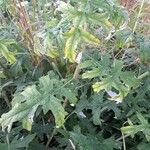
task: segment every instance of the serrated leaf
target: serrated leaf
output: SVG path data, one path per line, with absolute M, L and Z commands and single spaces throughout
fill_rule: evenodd
M 50 57 L 55 59 L 56 58 L 60 55 L 59 54 L 55 47 L 53 45 L 53 41 L 50 37 L 49 35 L 45 38 L 44 43 L 44 51 L 45 55 L 46 55 Z
M 132 135 L 132 136 L 137 133 L 137 132 L 142 131 L 145 129 L 145 126 L 139 125 L 132 125 L 134 126 L 130 126 L 122 127 L 121 130 L 124 134 Z
M 0 53 L 4 56 L 6 60 L 12 64 L 17 61 L 16 60 L 14 53 L 10 52 L 5 45 L 1 44 L 0 45 Z
M 85 69 L 83 68 L 91 67 L 93 62 L 91 60 L 87 60 L 79 64 L 80 69 Z
M 145 64 L 148 65 L 150 65 L 150 46 L 149 41 L 146 41 L 140 44 L 140 56 L 139 54 L 140 58 L 140 61 Z
M 58 51 L 54 50 L 47 50 L 46 55 L 50 57 L 55 59 L 55 57 L 56 59 L 59 55 Z
M 45 114 L 50 110 L 51 110 L 54 116 L 55 120 L 56 126 L 59 127 L 63 125 L 65 121 L 65 119 L 64 119 L 67 113 L 64 109 L 61 103 L 66 95 L 61 92 L 60 84 L 61 85 L 63 86 L 62 82 L 56 79 L 50 79 L 48 74 L 47 76 L 41 77 L 39 81 L 39 85 L 37 87 L 36 85 L 28 86 L 24 91 L 20 93 L 20 96 L 14 97 L 14 101 L 12 109 L 7 113 L 3 114 L 0 119 L 0 123 L 3 129 L 5 129 L 7 126 L 9 131 L 10 131 L 12 124 L 17 121 L 22 121 L 26 116 L 30 121 L 32 124 L 33 120 L 34 114 L 39 106 L 41 106 Z M 70 99 L 70 101 L 75 103 L 77 100 L 71 91 L 69 93 L 68 99 Z M 18 101 L 19 97 L 20 99 L 22 96 L 23 100 Z M 68 90 L 63 87 L 61 88 L 65 90 L 67 91 Z M 59 95 L 58 98 L 54 95 Z M 15 102 L 15 98 L 17 99 Z
M 91 23 L 96 25 L 100 25 L 104 27 L 104 28 L 108 28 L 109 29 L 113 27 L 113 25 L 109 22 L 111 21 L 108 21 L 107 17 L 109 17 L 105 14 L 95 13 L 89 13 L 88 15 L 87 13 L 87 18 L 90 22 Z
M 99 82 L 97 82 L 92 85 L 94 92 L 98 92 L 102 90 L 104 90 L 108 91 L 110 88 L 111 90 L 110 86 L 110 82 L 111 84 L 110 79 L 104 79 L 103 81 Z
M 29 135 L 25 137 L 19 138 L 17 137 L 19 136 L 14 137 L 9 146 L 10 146 L 10 149 L 13 150 L 28 148 L 29 143 L 35 138 L 35 134 L 31 134 L 33 135 Z M 0 143 L 0 149 L 7 150 L 8 150 L 8 144 L 6 143 Z
M 99 69 L 100 68 L 94 68 L 94 69 L 90 71 L 86 71 L 88 72 L 82 74 L 82 77 L 83 79 L 90 78 L 98 77 L 101 72 Z
M 137 118 L 140 120 L 141 124 L 148 124 L 148 122 L 142 115 L 142 114 L 137 112 Z
M 150 141 L 150 135 L 149 137 L 150 133 L 150 125 L 146 119 L 141 115 L 143 114 L 137 113 L 137 116 L 141 123 L 142 124 L 136 125 L 131 125 L 124 127 L 121 128 L 121 131 L 125 134 L 133 136 L 137 133 L 139 132 L 143 132 L 143 134 L 145 134 L 147 140 Z
M 71 37 L 67 40 L 65 47 L 64 54 L 65 52 L 65 58 L 68 58 L 70 62 L 75 62 L 76 54 L 77 54 L 76 51 L 78 43 L 78 41 L 74 39 L 74 37 L 75 36 Z
M 40 41 L 39 37 L 35 36 L 34 37 L 34 50 L 35 54 L 39 55 L 44 54 L 43 48 L 40 42 Z
M 105 55 L 105 56 L 102 57 L 100 61 L 97 61 L 91 60 L 92 63 L 91 64 L 89 59 L 87 62 L 89 63 L 83 63 L 83 68 L 88 67 L 86 68 L 90 68 L 90 71 L 86 71 L 86 72 L 82 74 L 82 78 L 89 78 L 100 77 L 100 82 L 97 82 L 92 85 L 94 92 L 100 92 L 101 90 L 105 90 L 108 94 L 110 96 L 109 99 L 112 100 L 119 102 L 123 102 L 122 101 L 128 94 L 132 88 L 137 88 L 139 85 L 139 81 L 132 72 L 130 72 L 122 71 L 123 66 L 123 62 L 119 60 L 114 60 L 111 66 L 110 63 L 110 57 Z M 110 92 L 110 91 L 114 93 L 113 96 L 109 94 Z M 113 92 L 112 89 L 115 89 Z M 99 74 L 98 72 L 99 69 Z
M 76 28 L 74 27 L 72 27 L 69 31 L 63 34 L 65 37 L 70 37 L 74 35 L 76 31 Z
M 93 146 L 94 148 L 94 150 L 112 150 L 117 147 L 116 144 L 116 143 L 113 139 L 109 138 L 110 139 L 97 138 L 96 136 L 88 135 L 87 136 L 80 133 L 70 132 L 70 135 L 73 140 L 72 140 L 76 147 L 76 149 L 87 150 L 93 150 Z
M 100 40 L 90 33 L 86 31 L 81 29 L 80 31 L 81 33 L 82 38 L 87 42 L 89 42 L 93 44 L 99 44 L 100 42 Z
M 67 88 L 63 88 L 62 90 L 61 88 L 61 91 L 66 98 L 68 99 L 71 104 L 76 104 L 77 103 L 77 99 L 75 95 L 71 90 Z
M 100 117 L 101 111 L 104 103 L 103 100 L 103 93 L 97 93 L 99 94 L 95 94 L 92 96 L 92 100 L 90 104 L 90 108 L 92 109 L 93 119 L 93 123 L 96 125 L 101 125 L 101 121 L 102 121 Z

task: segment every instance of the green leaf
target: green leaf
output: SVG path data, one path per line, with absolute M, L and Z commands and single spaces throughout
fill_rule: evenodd
M 0 45 L 0 53 L 4 56 L 6 60 L 12 64 L 17 61 L 16 60 L 14 53 L 10 52 L 5 45 L 1 44 Z
M 67 113 L 64 109 L 61 103 L 63 101 L 63 97 L 65 97 L 66 96 L 71 102 L 75 103 L 77 100 L 76 98 L 71 91 L 70 89 L 67 97 L 67 92 L 65 93 L 61 92 L 69 90 L 64 88 L 62 82 L 56 79 L 50 79 L 48 74 L 47 76 L 44 76 L 39 79 L 39 85 L 37 86 L 35 85 L 29 86 L 22 92 L 13 99 L 13 106 L 11 110 L 7 113 L 2 115 L 0 119 L 0 123 L 3 129 L 7 128 L 8 126 L 8 131 L 10 131 L 12 124 L 17 121 L 21 121 L 25 118 L 28 118 L 28 121 L 26 120 L 23 125 L 30 129 L 31 127 L 27 124 L 33 123 L 34 115 L 38 107 L 41 106 L 45 114 L 50 110 L 51 110 L 54 116 L 55 120 L 56 126 L 59 127 L 63 125 L 65 121 L 64 117 L 68 114 Z M 22 99 L 18 100 L 22 97 Z
M 6 78 L 6 77 L 3 71 L 0 71 L 0 80 L 2 78 Z
M 98 92 L 104 89 L 105 90 L 107 91 L 111 89 L 111 84 L 110 86 L 111 82 L 111 79 L 107 78 L 109 79 L 104 79 L 103 81 L 94 83 L 92 87 L 93 87 L 94 92 Z
M 28 148 L 29 143 L 35 138 L 35 134 L 31 134 L 33 135 L 29 135 L 27 136 L 22 138 L 18 138 L 18 136 L 17 136 L 14 138 L 13 139 L 10 144 L 11 145 L 9 145 L 11 150 L 15 150 L 23 148 Z M 0 143 L 0 149 L 7 150 L 8 150 L 8 144 L 6 143 Z
M 30 131 L 31 131 L 32 127 L 32 121 L 27 117 L 23 119 L 22 122 L 22 127 L 27 130 Z M 34 115 L 34 114 L 33 113 L 33 115 Z
M 76 149 L 85 150 L 93 150 L 93 146 L 94 148 L 94 150 L 112 150 L 117 147 L 116 144 L 116 143 L 112 138 L 106 139 L 101 138 L 91 135 L 87 135 L 87 136 L 80 133 L 70 132 L 70 134 L 73 144 L 75 144 L 76 148 Z
M 91 79 L 92 78 L 99 77 L 100 79 L 101 80 L 97 82 L 92 85 L 94 92 L 100 92 L 101 90 L 105 90 L 108 94 L 111 97 L 108 99 L 113 100 L 118 102 L 122 102 L 122 101 L 128 94 L 132 88 L 136 88 L 138 87 L 140 83 L 139 81 L 132 72 L 130 72 L 122 71 L 123 66 L 123 62 L 119 60 L 114 60 L 111 66 L 110 63 L 110 57 L 105 55 L 104 57 L 103 55 L 100 61 L 92 60 L 86 60 L 85 63 L 81 64 L 81 68 L 83 65 L 83 68 L 90 68 L 90 71 L 86 71 L 86 72 L 82 74 L 82 78 L 87 78 Z
M 2 54 L 5 58 L 6 60 L 12 64 L 15 62 L 16 62 L 15 54 L 12 52 L 8 50 L 7 46 L 12 45 L 10 44 L 15 44 L 16 42 L 12 39 L 0 39 L 0 54 Z
M 149 45 L 150 41 L 144 41 L 146 42 L 142 42 L 140 45 L 140 61 L 143 63 L 147 65 L 150 65 L 150 43 Z
M 108 20 L 107 18 L 109 17 L 105 14 L 100 13 L 102 14 L 99 13 L 88 13 L 87 16 L 88 21 L 93 24 L 98 25 L 100 25 L 104 27 L 105 28 L 111 29 L 113 26 Z
M 93 119 L 93 123 L 96 125 L 101 125 L 101 121 L 102 121 L 100 117 L 101 111 L 102 113 L 102 108 L 104 103 L 103 100 L 103 93 L 97 93 L 99 94 L 95 94 L 92 96 L 92 100 L 89 107 L 92 109 Z
M 68 88 L 62 88 L 61 90 L 61 94 L 62 92 L 64 96 L 68 99 L 71 104 L 76 104 L 77 103 L 77 99 L 74 93 Z
M 69 38 L 66 43 L 64 52 L 65 54 L 65 58 L 68 58 L 70 62 L 75 62 L 76 55 L 77 53 L 76 54 L 76 50 L 78 43 L 79 42 L 75 41 L 73 43 L 74 38 L 73 40 L 73 36 L 72 38 Z
M 143 132 L 143 134 L 145 134 L 147 140 L 150 141 L 150 125 L 147 120 L 143 117 L 141 113 L 137 113 L 137 116 L 141 123 L 142 124 L 136 125 L 131 125 L 124 127 L 121 128 L 121 131 L 125 134 L 133 136 L 137 133 L 139 132 Z
M 40 41 L 39 37 L 34 36 L 34 50 L 35 54 L 36 54 L 40 56 L 40 55 L 45 53 L 43 48 L 40 42 Z
M 46 55 L 52 58 L 57 58 L 59 55 L 58 51 L 56 49 L 53 45 L 54 45 L 53 42 L 54 44 L 53 39 L 51 39 L 49 35 L 45 38 L 44 42 L 44 46 L 45 52 L 44 51 L 45 55 Z
M 88 68 L 86 67 L 91 67 L 93 62 L 91 60 L 87 60 L 79 64 L 80 68 L 81 69 Z
M 88 72 L 82 74 L 82 77 L 83 79 L 90 78 L 98 77 L 99 76 L 100 72 L 99 68 L 94 68 L 94 69 L 90 71 L 86 71 Z
M 94 44 L 99 44 L 100 42 L 100 40 L 90 33 L 84 30 L 80 29 L 81 35 L 83 39 L 87 42 Z

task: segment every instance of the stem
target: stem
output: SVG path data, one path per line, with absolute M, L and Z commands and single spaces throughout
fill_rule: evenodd
M 6 138 L 8 149 L 8 150 L 12 150 L 10 148 L 10 144 L 9 135 L 7 132 Z
M 56 133 L 57 132 L 57 128 L 55 127 L 52 132 L 51 136 L 50 136 L 46 145 L 46 147 L 47 149 L 52 139 Z
M 119 137 L 121 138 L 116 139 L 116 141 L 120 141 L 123 140 L 123 136 Z M 129 135 L 125 135 L 124 138 L 129 137 Z
M 83 54 L 85 49 L 85 45 L 82 46 L 82 51 L 79 53 L 81 53 L 81 57 L 79 62 L 75 70 L 73 77 L 73 79 L 77 80 L 78 76 L 80 72 L 80 64 L 82 60 Z
M 140 80 L 146 77 L 146 76 L 150 76 L 150 72 L 148 71 L 144 73 L 139 76 L 138 79 L 140 79 Z
M 142 2 L 140 6 L 140 10 L 139 10 L 135 24 L 133 29 L 133 33 L 134 33 L 137 27 L 140 16 L 144 5 L 145 0 L 142 0 Z
M 65 121 L 69 119 L 68 118 L 74 114 L 75 112 L 75 110 L 71 112 L 65 119 Z
M 2 96 L 4 99 L 6 103 L 10 110 L 11 106 L 11 105 L 7 96 L 6 91 L 2 91 Z
M 122 134 L 123 144 L 123 149 L 126 150 L 126 147 L 124 134 Z
M 79 68 L 79 64 L 78 64 L 75 70 L 73 77 L 73 79 L 77 80 L 80 70 Z

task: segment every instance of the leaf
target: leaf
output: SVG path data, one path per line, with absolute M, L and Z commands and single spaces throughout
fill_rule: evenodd
M 34 50 L 35 54 L 36 54 L 40 56 L 40 55 L 45 53 L 41 44 L 40 41 L 39 37 L 35 36 L 34 37 Z
M 99 94 L 95 94 L 92 96 L 92 100 L 89 106 L 89 108 L 93 109 L 92 110 L 93 118 L 93 123 L 96 125 L 101 125 L 101 121 L 102 121 L 100 117 L 100 115 L 102 111 L 103 103 L 104 105 L 103 98 L 103 93 L 97 93 Z
M 35 138 L 35 134 L 31 134 L 33 135 L 29 135 L 25 137 L 23 137 L 19 139 L 17 135 L 11 142 L 10 145 L 9 144 L 11 150 L 15 150 L 23 148 L 28 148 L 29 143 Z M 0 149 L 7 150 L 8 150 L 8 144 L 6 143 L 0 143 Z
M 94 150 L 114 150 L 112 149 L 116 148 L 116 142 L 111 138 L 108 139 L 98 138 L 95 136 L 91 135 L 87 135 L 87 136 L 80 133 L 70 132 L 70 135 L 73 140 L 73 144 L 75 144 L 76 148 L 76 149 L 87 150 L 93 150 L 93 146 L 94 148 Z
M 88 13 L 87 16 L 88 21 L 93 24 L 98 25 L 100 25 L 104 27 L 105 28 L 111 29 L 113 26 L 108 20 L 107 18 L 109 17 L 105 14 L 99 13 Z
M 140 61 L 145 64 L 148 65 L 150 65 L 150 46 L 149 41 L 144 41 L 146 42 L 142 42 L 140 45 Z
M 27 117 L 23 119 L 22 124 L 23 129 L 25 129 L 29 131 L 31 131 L 32 127 L 32 121 Z
M 83 61 L 83 62 L 79 64 L 80 68 L 81 69 L 88 68 L 86 67 L 91 67 L 93 62 L 90 60 L 87 60 Z
M 29 86 L 22 92 L 13 99 L 13 106 L 11 110 L 7 113 L 3 114 L 0 119 L 0 123 L 3 129 L 6 129 L 4 128 L 8 127 L 8 131 L 10 131 L 12 124 L 17 121 L 21 121 L 25 118 L 27 117 L 30 123 L 34 123 L 33 122 L 34 115 L 38 107 L 41 106 L 45 115 L 50 109 L 54 115 L 56 126 L 59 127 L 63 125 L 65 121 L 64 119 L 67 113 L 64 109 L 61 103 L 63 101 L 63 97 L 67 95 L 61 92 L 61 89 L 68 90 L 64 88 L 62 82 L 56 79 L 50 79 L 48 74 L 47 76 L 44 76 L 39 79 L 39 85 L 37 86 L 35 85 Z M 70 101 L 75 103 L 77 100 L 71 91 L 69 91 L 68 94 L 69 95 L 68 98 L 71 99 Z M 28 129 L 28 122 L 26 122 L 27 123 L 26 126 Z M 19 98 L 23 97 L 19 100 L 21 101 L 18 101 Z M 25 124 L 25 122 L 24 121 L 24 126 Z M 62 89 L 61 87 L 62 85 Z M 58 95 L 58 99 L 57 97 Z
M 3 71 L 0 71 L 0 79 L 5 78 L 6 78 L 6 77 Z
M 56 59 L 59 55 L 57 50 L 47 50 L 46 55 L 50 57 L 55 59 L 55 57 Z
M 52 43 L 54 43 L 52 39 L 51 39 L 49 35 L 45 38 L 44 43 L 44 49 L 45 53 L 44 51 L 45 55 L 46 55 L 50 57 L 55 59 L 56 58 L 60 55 L 59 54 L 55 47 L 53 46 L 54 44 Z
M 61 90 L 61 94 L 62 92 L 64 96 L 68 99 L 71 104 L 76 104 L 77 103 L 77 99 L 74 93 L 68 88 L 62 88 Z
M 12 64 L 15 62 L 16 62 L 16 57 L 15 59 L 14 53 L 10 52 L 5 45 L 1 44 L 0 45 L 0 53 L 4 56 L 6 60 Z
M 72 43 L 73 39 L 74 38 L 69 38 L 66 43 L 65 48 L 65 52 L 64 50 L 65 56 L 65 58 L 68 58 L 70 62 L 75 62 L 76 55 L 76 51 L 77 45 L 78 44 L 77 41 L 73 42 Z
M 112 87 L 110 85 L 111 81 L 108 77 L 108 79 L 104 79 L 104 80 L 100 82 L 95 82 L 97 83 L 93 84 L 92 88 L 93 87 L 94 92 L 98 92 L 104 89 L 105 90 L 107 91 L 108 90 Z
M 108 99 L 113 100 L 118 102 L 122 102 L 122 101 L 128 94 L 132 88 L 136 88 L 138 87 L 140 83 L 138 79 L 136 78 L 132 72 L 130 72 L 122 71 L 123 66 L 123 62 L 119 60 L 114 60 L 111 66 L 110 63 L 110 57 L 108 56 L 102 56 L 102 57 L 100 61 L 92 60 L 86 60 L 85 63 L 81 64 L 81 68 L 83 64 L 83 68 L 90 68 L 90 71 L 86 71 L 86 72 L 82 74 L 82 78 L 87 78 L 91 79 L 92 78 L 99 77 L 100 79 L 100 81 L 93 84 L 92 87 L 95 93 L 96 92 L 100 92 L 101 90 L 105 90 L 108 94 L 111 97 Z M 110 92 L 114 94 L 113 95 L 111 94 L 110 93 Z
M 12 52 L 8 50 L 7 46 L 12 45 L 10 44 L 15 44 L 16 42 L 12 39 L 0 39 L 0 54 L 2 54 L 5 58 L 6 60 L 12 64 L 15 62 L 16 62 L 15 54 Z
M 94 68 L 94 69 L 90 71 L 86 71 L 88 72 L 82 74 L 82 77 L 83 79 L 90 78 L 98 77 L 99 76 L 100 72 L 99 68 Z
M 93 35 L 88 32 L 84 30 L 80 29 L 81 35 L 83 39 L 87 42 L 89 42 L 93 44 L 99 44 L 100 42 L 100 40 Z
M 141 142 L 143 143 L 139 143 L 137 147 L 137 150 L 149 150 L 150 144 L 150 143 L 145 143 Z
M 147 120 L 143 117 L 141 113 L 137 113 L 137 116 L 141 123 L 142 124 L 136 125 L 131 125 L 124 127 L 121 128 L 121 131 L 125 134 L 133 136 L 137 133 L 139 132 L 143 132 L 143 134 L 145 134 L 147 140 L 150 141 L 150 125 Z
M 69 38 L 68 38 L 66 42 L 65 47 L 64 54 L 65 52 L 65 58 L 68 58 L 70 62 L 75 62 L 76 54 L 77 54 L 76 50 L 79 42 L 80 42 L 79 30 L 73 28 L 67 33 L 65 34 L 68 35 Z
M 14 138 L 11 143 L 13 145 L 14 145 L 15 148 L 19 148 L 28 147 L 28 144 L 34 139 L 36 135 L 34 134 L 30 135 L 27 135 L 29 136 L 23 137 L 21 140 L 20 138 L 18 142 L 18 139 L 17 142 L 15 138 Z

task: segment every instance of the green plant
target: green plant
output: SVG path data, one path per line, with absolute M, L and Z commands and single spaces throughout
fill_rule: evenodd
M 145 1 L 139 2 L 135 10 L 138 15 L 121 6 L 117 0 L 84 0 L 80 1 L 76 0 L 61 0 L 63 1 L 48 0 L 18 1 L 14 0 L 12 1 L 0 1 L 0 33 L 0 111 L 0 149 L 16 150 L 17 149 L 38 149 L 43 150 L 47 149 L 58 150 L 68 150 L 72 149 L 87 150 L 119 150 L 124 149 L 149 150 L 149 121 L 150 107 L 149 102 L 150 94 L 150 64 L 149 53 L 150 37 L 141 30 L 141 26 L 142 12 L 145 6 Z

